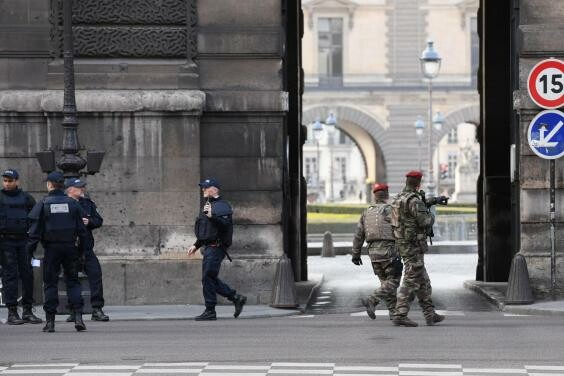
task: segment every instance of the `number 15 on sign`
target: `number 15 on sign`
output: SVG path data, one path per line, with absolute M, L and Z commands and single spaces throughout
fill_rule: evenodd
M 528 77 L 527 86 L 529 94 L 532 100 L 539 106 L 546 109 L 555 109 L 564 105 L 564 61 L 556 59 L 546 59 L 535 65 L 531 70 Z

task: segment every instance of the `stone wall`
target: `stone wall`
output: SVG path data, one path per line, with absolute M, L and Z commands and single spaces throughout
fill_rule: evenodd
M 542 59 L 551 57 L 564 58 L 564 40 L 552 36 L 562 34 L 562 20 L 564 20 L 564 3 L 533 0 L 521 1 L 520 10 L 520 22 L 518 39 L 521 47 L 519 57 L 519 91 L 515 93 L 515 108 L 520 116 L 520 148 L 519 152 L 520 200 L 520 225 L 521 253 L 525 255 L 535 295 L 541 298 L 547 296 L 551 287 L 550 257 L 551 253 L 549 215 L 549 194 L 550 182 L 549 161 L 536 156 L 529 147 L 527 139 L 527 130 L 531 121 L 542 109 L 536 106 L 528 96 L 526 82 L 531 68 Z M 560 158 L 556 162 L 556 236 L 557 294 L 564 297 L 564 159 Z

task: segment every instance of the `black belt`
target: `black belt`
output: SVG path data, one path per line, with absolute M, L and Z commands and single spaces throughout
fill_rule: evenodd
M 27 238 L 27 235 L 25 234 L 0 234 L 0 239 L 7 240 L 23 240 Z

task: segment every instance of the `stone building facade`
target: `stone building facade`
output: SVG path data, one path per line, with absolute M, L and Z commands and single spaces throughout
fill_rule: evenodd
M 73 0 L 73 22 L 79 137 L 83 147 L 107 152 L 100 173 L 88 178 L 89 190 L 105 219 L 103 228 L 96 231 L 96 251 L 102 262 L 108 304 L 193 303 L 201 302 L 201 260 L 187 257 L 186 250 L 194 242 L 193 225 L 200 203 L 199 180 L 210 175 L 221 181 L 224 195 L 235 206 L 235 237 L 231 252 L 235 262 L 225 264 L 224 276 L 250 298 L 249 303 L 269 303 L 277 262 L 285 252 L 293 259 L 298 280 L 301 276 L 299 239 L 289 234 L 291 228 L 299 229 L 300 181 L 290 184 L 290 178 L 301 174 L 297 160 L 288 156 L 288 144 L 297 155 L 300 142 L 299 1 L 281 0 L 219 0 L 165 0 L 157 2 L 142 0 Z M 43 175 L 34 154 L 45 149 L 59 150 L 62 141 L 61 116 L 63 93 L 63 68 L 61 56 L 62 0 L 0 0 L 0 167 L 20 170 L 22 186 L 40 198 L 44 193 Z

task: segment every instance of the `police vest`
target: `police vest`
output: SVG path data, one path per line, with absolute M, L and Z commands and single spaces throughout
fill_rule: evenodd
M 219 241 L 223 246 L 228 247 L 232 244 L 233 227 L 231 223 L 231 217 L 233 212 L 231 207 L 225 200 L 211 201 L 212 208 L 212 212 L 215 217 L 222 217 L 229 222 L 227 226 L 220 230 L 218 226 L 209 218 L 203 213 L 200 214 L 196 220 L 194 228 L 195 235 L 198 240 L 199 241 L 207 244 Z
M 367 208 L 365 214 L 364 222 L 365 226 L 366 241 L 371 242 L 379 240 L 394 240 L 391 223 L 389 221 L 386 214 L 386 209 L 391 206 L 388 204 L 377 204 Z
M 65 196 L 48 196 L 43 201 L 43 210 L 42 212 L 44 224 L 43 240 L 49 242 L 75 242 L 77 237 L 76 212 L 75 202 L 71 199 Z
M 419 197 L 416 192 L 407 191 L 405 192 L 401 192 L 392 202 L 391 223 L 394 237 L 397 239 L 401 239 L 409 241 L 417 240 L 417 233 L 423 233 L 423 231 L 419 229 L 416 222 L 416 218 L 409 213 L 409 202 L 413 199 L 418 199 Z
M 22 193 L 12 196 L 6 194 L 0 193 L 0 233 L 5 234 L 18 234 L 18 235 L 27 233 L 29 226 L 27 202 L 26 196 L 22 191 Z

